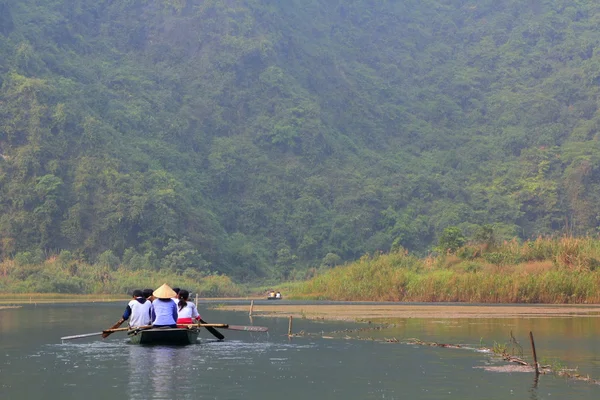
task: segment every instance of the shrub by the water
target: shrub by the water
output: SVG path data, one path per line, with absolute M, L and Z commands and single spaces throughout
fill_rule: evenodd
M 8 260 L 0 263 L 0 292 L 7 293 L 60 293 L 83 294 L 124 294 L 140 288 L 156 288 L 166 282 L 174 286 L 185 288 L 204 297 L 211 297 L 238 296 L 242 295 L 242 289 L 227 276 L 197 273 L 193 274 L 187 273 L 180 274 L 168 271 L 151 271 L 128 268 L 122 265 L 116 265 L 112 262 L 93 265 L 72 259 L 71 254 L 62 254 L 57 257 L 51 257 L 39 264 L 30 264 Z

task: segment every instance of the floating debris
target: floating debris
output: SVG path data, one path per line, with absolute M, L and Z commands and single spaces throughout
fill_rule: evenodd
M 313 333 L 302 331 L 289 335 L 291 337 L 319 337 L 325 339 L 358 340 L 365 340 L 386 343 L 394 343 L 445 348 L 469 350 L 490 354 L 496 356 L 501 360 L 509 364 L 503 365 L 498 365 L 476 366 L 475 368 L 491 372 L 506 373 L 536 373 L 535 366 L 519 357 L 514 356 L 508 353 L 508 345 L 501 345 L 495 344 L 493 348 L 470 346 L 462 344 L 455 344 L 432 342 L 428 342 L 415 338 L 410 338 L 402 340 L 395 337 L 389 338 L 377 338 L 352 335 L 369 331 L 378 331 L 390 327 L 390 325 L 378 325 L 364 328 L 337 330 L 337 331 Z M 587 376 L 583 376 L 578 373 L 576 369 L 570 369 L 554 367 L 550 365 L 538 365 L 538 374 L 552 374 L 574 380 L 600 385 L 600 381 Z M 522 348 L 514 337 L 512 331 L 510 333 L 510 344 L 513 351 L 516 350 L 522 355 Z

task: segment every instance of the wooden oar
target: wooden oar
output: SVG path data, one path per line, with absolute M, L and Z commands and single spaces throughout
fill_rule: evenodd
M 214 334 L 212 331 L 216 332 L 219 336 L 215 335 L 219 340 L 223 340 L 224 336 L 214 328 L 254 332 L 264 332 L 268 331 L 268 327 L 256 326 L 245 326 L 216 323 L 212 324 L 203 322 L 198 324 L 178 324 L 178 327 L 185 327 L 189 328 L 196 327 L 205 327 L 210 332 Z M 126 328 L 110 328 L 101 332 L 76 335 L 61 337 L 61 340 L 69 340 L 101 335 L 106 337 L 115 332 L 129 331 L 133 329 L 128 327 Z M 134 330 L 147 329 L 153 328 L 153 325 L 147 325 L 134 328 Z
M 233 325 L 229 325 L 223 329 L 236 330 L 254 332 L 267 332 L 268 328 L 267 327 L 259 326 L 245 326 Z
M 98 336 L 103 334 L 103 332 L 97 332 L 93 333 L 84 334 L 69 336 L 61 337 L 61 340 L 69 340 L 82 338 L 94 336 Z
M 220 340 L 223 340 L 225 337 L 220 332 L 215 329 L 215 327 L 226 329 L 230 326 L 227 324 L 212 324 L 203 322 L 205 323 L 193 324 L 177 324 L 177 328 L 186 328 L 190 329 L 192 328 L 203 327 L 207 329 L 211 333 Z M 152 328 L 152 326 L 142 326 L 134 329 L 129 334 L 143 330 Z
M 226 337 L 214 328 L 215 327 L 210 326 L 206 326 L 207 325 L 209 325 L 204 320 L 200 318 L 199 320 L 201 324 L 203 324 L 210 333 L 217 338 L 217 339 L 222 340 Z
M 238 325 L 220 324 L 205 324 L 199 323 L 201 324 L 178 324 L 178 327 L 185 327 L 189 328 L 196 327 L 206 327 L 208 331 L 208 327 L 217 328 L 243 331 L 256 332 L 264 332 L 268 331 L 268 327 L 256 326 L 242 326 Z
M 115 323 L 112 327 L 108 329 L 103 331 L 102 336 L 102 338 L 106 338 L 107 337 L 111 334 L 114 333 L 110 330 L 119 328 L 121 324 L 125 321 L 124 319 L 120 319 L 117 323 Z
M 123 331 L 127 331 L 131 329 L 129 328 L 112 328 L 99 332 L 84 334 L 69 336 L 61 337 L 61 340 L 67 340 L 83 338 L 87 337 L 103 335 L 104 338 L 105 337 L 115 332 Z M 150 328 L 153 326 L 144 326 L 146 327 L 141 327 L 144 328 Z M 104 336 L 105 334 L 109 334 L 105 336 Z
M 108 334 L 107 336 L 115 332 L 129 331 L 133 329 L 127 327 L 125 328 L 110 328 L 101 332 L 76 335 L 61 337 L 61 340 L 69 340 L 83 338 Z M 198 324 L 184 325 L 180 324 L 179 327 L 200 327 L 213 328 L 215 327 L 227 329 L 229 325 L 225 324 Z M 148 329 L 154 328 L 152 325 L 147 325 L 134 328 L 133 330 Z

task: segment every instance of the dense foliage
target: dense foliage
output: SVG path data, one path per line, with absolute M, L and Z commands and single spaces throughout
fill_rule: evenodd
M 14 260 L 0 262 L 0 293 L 25 294 L 37 293 L 68 294 L 105 294 L 122 295 L 126 293 L 131 294 L 134 289 L 149 288 L 154 289 L 161 286 L 165 282 L 174 287 L 184 288 L 201 297 L 238 297 L 246 294 L 247 290 L 241 285 L 233 283 L 229 277 L 222 275 L 207 275 L 191 270 L 181 274 L 165 270 L 150 273 L 146 270 L 138 270 L 101 263 L 91 265 L 72 259 L 72 255 L 67 252 L 62 252 L 60 256 L 50 258 L 33 264 L 28 260 L 23 260 L 22 253 Z
M 392 1 L 342 0 L 0 0 L 0 258 L 7 259 L 41 253 L 46 257 L 64 250 L 89 263 L 115 263 L 131 269 L 220 272 L 244 281 L 260 277 L 295 278 L 312 266 L 332 266 L 374 251 L 401 247 L 423 252 L 448 239 L 458 244 L 490 225 L 497 237 L 529 237 L 566 230 L 573 234 L 595 233 L 599 227 L 600 171 L 598 92 L 600 85 L 600 4 L 590 0 L 414 0 Z M 456 227 L 452 236 L 441 236 L 448 227 Z

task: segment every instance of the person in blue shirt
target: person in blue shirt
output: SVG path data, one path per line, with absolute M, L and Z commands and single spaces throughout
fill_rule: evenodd
M 156 299 L 152 302 L 151 315 L 152 323 L 154 327 L 166 327 L 177 328 L 177 323 L 178 313 L 176 304 L 171 298 L 176 297 L 176 293 L 165 283 L 153 292 L 153 295 Z

